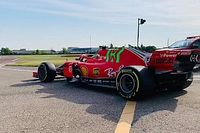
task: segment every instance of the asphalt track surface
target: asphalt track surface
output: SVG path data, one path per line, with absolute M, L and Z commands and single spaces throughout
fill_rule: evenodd
M 0 133 L 10 132 L 19 133 L 26 133 L 53 132 L 60 133 L 58 132 L 69 133 L 114 133 L 123 115 L 124 109 L 130 105 L 126 105 L 127 101 L 119 96 L 114 89 L 105 88 L 90 86 L 76 83 L 69 83 L 64 80 L 66 79 L 57 79 L 51 83 L 42 83 L 31 77 L 31 71 L 36 69 L 34 68 L 0 67 Z M 186 132 L 199 133 L 200 131 L 200 83 L 200 77 L 197 73 L 195 76 L 193 84 L 185 90 L 179 92 L 163 91 L 151 96 L 145 97 L 135 103 L 134 108 L 130 109 L 134 114 L 130 120 L 132 119 L 130 132 L 142 133 L 140 132 L 153 133 L 157 132 L 160 133 L 181 132 L 188 133 Z

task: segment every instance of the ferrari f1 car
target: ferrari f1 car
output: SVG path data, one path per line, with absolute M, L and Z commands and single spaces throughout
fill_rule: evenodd
M 193 80 L 193 76 L 192 72 L 195 65 L 200 63 L 200 37 L 190 37 L 182 41 L 179 41 L 173 44 L 169 47 L 164 49 L 157 50 L 151 54 L 143 52 L 131 46 L 127 47 L 115 48 L 109 48 L 103 47 L 98 51 L 96 55 L 90 56 L 85 54 L 81 55 L 77 61 L 66 62 L 62 65 L 56 68 L 52 63 L 44 62 L 39 65 L 37 72 L 33 72 L 33 76 L 39 78 L 43 82 L 52 82 L 58 74 L 64 77 L 69 81 L 76 79 L 78 81 L 94 85 L 99 85 L 104 86 L 115 87 L 121 96 L 127 99 L 132 99 L 138 97 L 147 92 L 152 92 L 156 88 L 160 89 L 161 88 L 179 90 L 185 89 L 191 84 Z

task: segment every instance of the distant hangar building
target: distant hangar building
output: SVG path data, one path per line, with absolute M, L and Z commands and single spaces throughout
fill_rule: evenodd
M 97 52 L 99 48 L 86 48 L 72 47 L 68 47 L 68 53 L 80 54 L 83 53 L 96 53 Z

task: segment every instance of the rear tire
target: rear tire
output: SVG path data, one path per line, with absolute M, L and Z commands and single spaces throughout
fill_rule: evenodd
M 51 82 L 55 79 L 56 73 L 56 69 L 54 64 L 46 62 L 44 62 L 40 64 L 38 68 L 38 76 L 41 82 Z
M 129 100 L 131 100 L 135 98 L 139 95 L 139 91 L 140 85 L 139 77 L 136 71 L 129 69 L 123 69 L 125 70 L 121 70 L 118 75 L 116 81 L 116 86 L 119 94 L 123 97 Z

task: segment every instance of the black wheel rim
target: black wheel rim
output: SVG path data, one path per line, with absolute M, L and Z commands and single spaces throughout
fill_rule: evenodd
M 40 66 L 38 70 L 39 79 L 42 81 L 44 81 L 46 79 L 47 75 L 47 70 L 45 65 L 44 64 L 40 65 Z
M 129 74 L 125 74 L 121 76 L 120 80 L 120 84 L 121 88 L 124 93 L 130 93 L 134 90 L 135 86 L 135 81 L 133 77 Z

